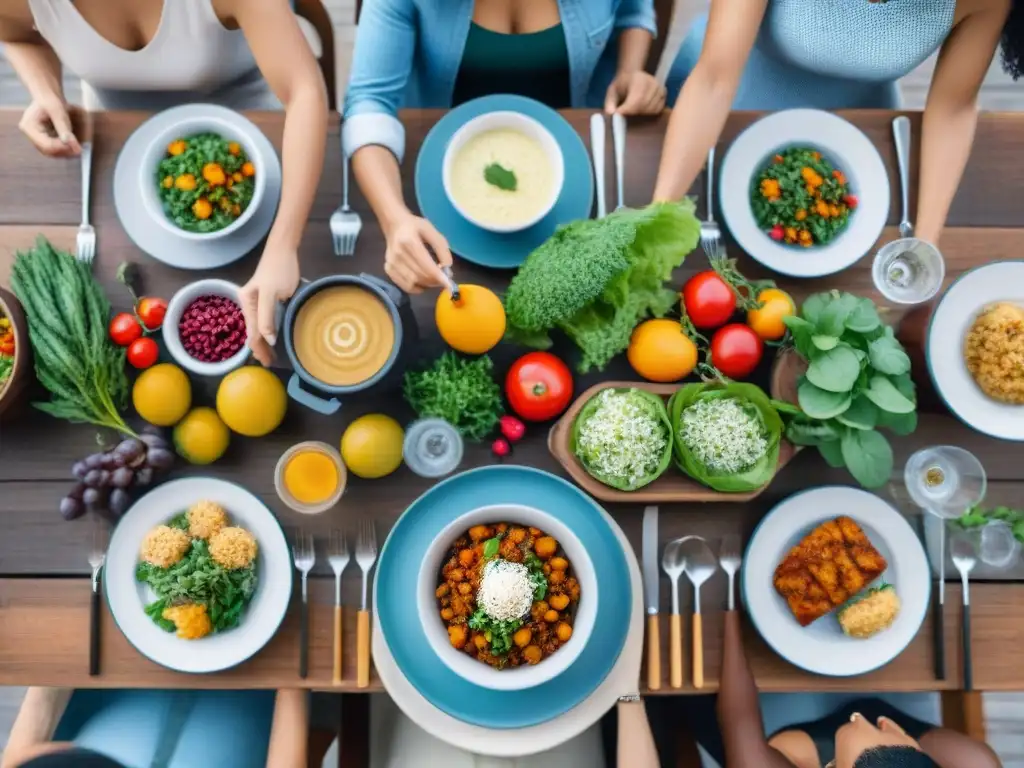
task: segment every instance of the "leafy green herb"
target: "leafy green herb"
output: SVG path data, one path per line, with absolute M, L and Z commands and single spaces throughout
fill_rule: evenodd
M 498 554 L 500 543 L 500 539 L 496 537 L 487 540 L 484 544 L 483 552 L 483 556 L 486 561 L 494 557 Z
M 516 191 L 517 187 L 517 179 L 514 172 L 505 168 L 497 163 L 492 163 L 485 168 L 484 173 L 485 181 L 489 184 L 505 191 Z
M 654 204 L 638 210 L 622 209 L 600 219 L 573 222 L 562 227 L 528 256 L 511 282 L 505 297 L 509 334 L 518 343 L 543 349 L 552 345 L 550 331 L 557 329 L 567 335 L 583 353 L 576 367 L 582 372 L 603 367 L 615 356 L 626 349 L 637 322 L 648 315 L 663 316 L 678 304 L 678 293 L 664 285 L 699 241 L 699 226 L 692 199 L 674 203 Z
M 420 417 L 435 417 L 445 419 L 468 440 L 481 440 L 492 433 L 504 411 L 500 388 L 493 378 L 493 363 L 486 354 L 469 361 L 448 350 L 426 370 L 406 372 L 402 390 L 406 401 Z
M 57 418 L 109 428 L 127 436 L 136 436 L 120 414 L 127 406 L 129 386 L 125 371 L 125 350 L 113 344 L 107 335 L 111 308 L 102 288 L 92 275 L 91 266 L 62 251 L 57 250 L 41 235 L 32 250 L 16 253 L 10 284 L 25 310 L 38 380 L 52 396 L 48 402 L 34 403 L 37 408 Z
M 817 447 L 828 464 L 837 468 L 845 466 L 862 486 L 874 489 L 885 484 L 891 476 L 894 461 L 892 448 L 879 428 L 902 436 L 913 432 L 917 424 L 915 387 L 910 375 L 911 361 L 891 327 L 883 323 L 877 308 L 871 300 L 836 291 L 811 295 L 804 303 L 798 316 L 784 318 L 796 351 L 808 364 L 807 372 L 797 382 L 798 402 L 802 413 L 794 416 L 787 413 L 786 437 L 794 444 Z
M 1024 544 L 1024 510 L 1015 509 L 1005 506 L 999 506 L 992 508 L 983 508 L 978 504 L 954 522 L 961 527 L 969 530 L 983 527 L 993 522 L 1002 521 L 1009 525 L 1015 538 L 1020 542 Z
M 470 628 L 485 633 L 485 639 L 491 643 L 491 653 L 496 656 L 506 655 L 511 649 L 513 642 L 512 638 L 516 630 L 522 626 L 522 621 L 517 619 L 502 621 L 495 620 L 486 614 L 483 608 L 478 608 L 467 621 Z

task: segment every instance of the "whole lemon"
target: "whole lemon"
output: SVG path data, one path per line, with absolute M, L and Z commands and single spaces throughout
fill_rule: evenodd
M 173 432 L 173 442 L 178 453 L 190 463 L 200 465 L 210 464 L 220 458 L 225 452 L 229 444 L 230 432 L 215 410 L 209 407 L 198 407 L 193 409 L 178 423 Z
M 453 349 L 466 354 L 484 354 L 494 347 L 503 337 L 506 329 L 506 315 L 501 301 L 495 293 L 486 287 L 472 284 L 459 285 L 459 300 L 453 300 L 450 292 L 446 290 L 440 292 L 435 308 L 435 321 L 440 335 Z
M 145 370 L 140 374 L 133 385 L 132 394 L 133 405 L 139 416 L 152 425 L 163 427 L 172 426 L 182 419 L 191 406 L 191 383 L 185 372 L 174 363 L 160 363 Z
M 287 404 L 286 390 L 280 379 L 268 370 L 259 366 L 248 365 L 231 372 L 220 381 L 216 397 L 216 413 L 233 432 L 249 437 L 261 437 L 271 432 L 279 426 L 285 416 Z
M 349 471 L 361 478 L 374 479 L 386 476 L 396 470 L 402 464 L 404 431 L 397 421 L 391 417 L 383 414 L 368 414 L 358 418 L 349 425 L 341 438 L 340 449 L 343 460 Z

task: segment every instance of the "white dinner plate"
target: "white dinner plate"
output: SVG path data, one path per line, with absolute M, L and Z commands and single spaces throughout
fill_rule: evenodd
M 159 261 L 178 269 L 203 270 L 219 268 L 234 262 L 251 252 L 267 235 L 274 221 L 280 197 L 282 173 L 280 161 L 272 144 L 254 123 L 235 111 L 213 104 L 192 104 L 172 108 L 154 115 L 131 134 L 119 153 L 114 173 L 113 187 L 115 207 L 122 227 L 135 244 L 143 251 Z M 153 220 L 138 191 L 140 162 L 151 142 L 167 125 L 194 117 L 215 117 L 230 123 L 241 133 L 246 134 L 257 147 L 267 174 L 267 184 L 262 203 L 251 219 L 238 231 L 210 241 L 198 241 L 176 236 Z
M 742 581 L 745 606 L 756 628 L 776 653 L 797 667 L 825 676 L 847 677 L 865 674 L 886 665 L 906 649 L 920 630 L 929 604 L 931 585 L 930 569 L 923 546 L 908 521 L 884 500 L 864 490 L 843 486 L 827 486 L 796 493 L 780 503 L 765 516 L 750 541 L 743 562 Z M 840 516 L 848 516 L 857 523 L 888 563 L 888 568 L 874 584 L 888 583 L 894 586 L 902 604 L 901 612 L 891 627 L 868 639 L 850 638 L 843 633 L 833 612 L 802 628 L 773 584 L 775 569 L 793 547 L 818 525 Z
M 215 478 L 192 477 L 170 481 L 158 486 L 136 501 L 121 519 L 112 534 L 104 565 L 103 581 L 110 611 L 120 629 L 131 644 L 147 658 L 170 669 L 191 673 L 209 673 L 224 670 L 242 663 L 260 651 L 278 630 L 287 612 L 292 592 L 292 562 L 285 535 L 275 516 L 258 498 L 239 485 Z M 141 543 L 151 529 L 166 522 L 201 500 L 213 501 L 224 507 L 232 523 L 250 531 L 258 543 L 256 591 L 237 628 L 195 640 L 181 639 L 157 626 L 144 612 L 144 606 L 155 598 L 152 590 L 135 577 Z
M 775 272 L 797 278 L 814 278 L 836 273 L 851 266 L 869 252 L 877 241 L 887 220 L 890 204 L 890 184 L 882 158 L 868 137 L 851 123 L 829 112 L 810 109 L 793 109 L 774 113 L 755 122 L 742 132 L 729 147 L 718 174 L 720 208 L 728 231 L 743 251 Z M 758 226 L 751 205 L 752 182 L 777 152 L 791 147 L 813 147 L 847 176 L 852 193 L 858 197 L 858 204 L 845 229 L 828 245 L 807 248 L 775 242 Z
M 991 263 L 966 272 L 951 284 L 939 301 L 929 323 L 926 345 L 926 357 L 931 378 L 938 393 L 950 411 L 971 428 L 995 438 L 1024 442 L 1024 405 L 1002 404 L 983 393 L 971 376 L 964 361 L 963 344 L 967 333 L 979 313 L 987 306 L 1004 301 L 1024 306 L 1024 260 Z

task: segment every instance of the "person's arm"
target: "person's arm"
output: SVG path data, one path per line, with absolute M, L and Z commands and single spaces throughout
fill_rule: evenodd
M 923 116 L 916 236 L 932 243 L 938 242 L 970 153 L 977 122 L 977 99 L 979 90 L 995 53 L 1010 6 L 1009 0 L 980 0 L 978 10 L 970 13 L 954 27 L 941 48 L 931 84 Z
M 712 0 L 702 51 L 697 63 L 682 87 L 669 121 L 653 197 L 658 202 L 678 200 L 686 194 L 705 162 L 708 152 L 715 144 L 725 124 L 744 69 L 764 15 L 768 0 Z
M 617 33 L 617 62 L 615 75 L 606 92 L 605 101 L 605 113 L 610 114 L 617 112 L 625 116 L 658 114 L 664 109 L 666 94 L 665 86 L 645 69 L 652 41 L 657 31 L 653 0 L 622 0 L 616 8 L 614 26 Z
M 269 768 L 304 768 L 307 764 L 307 750 L 309 731 L 309 693 L 303 690 L 278 690 L 276 696 L 266 764 Z
M 640 699 L 628 702 L 620 701 L 617 706 L 617 765 L 633 768 L 658 768 L 660 763 L 644 702 Z
M 6 747 L 0 760 L 0 768 L 12 768 L 19 765 L 31 756 L 35 755 L 50 742 L 71 698 L 72 689 L 59 688 L 32 687 L 27 690 L 17 717 L 11 730 Z
M 792 763 L 768 745 L 765 735 L 756 685 L 747 661 L 743 644 L 740 612 L 728 610 L 724 615 L 723 661 L 717 702 L 718 720 L 724 744 L 727 768 L 744 768 L 757 765 L 761 768 L 793 768 Z

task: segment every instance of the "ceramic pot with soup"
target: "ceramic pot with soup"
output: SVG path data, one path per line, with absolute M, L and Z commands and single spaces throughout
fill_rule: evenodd
M 340 408 L 344 397 L 373 388 L 390 388 L 400 384 L 406 358 L 416 339 L 416 326 L 407 297 L 395 286 L 375 276 L 362 274 L 329 276 L 304 285 L 287 306 L 284 322 L 284 335 L 286 351 L 294 370 L 287 387 L 289 395 L 298 402 L 324 415 L 331 415 Z
M 559 198 L 564 182 L 564 158 L 555 137 L 536 120 L 516 112 L 493 112 L 473 118 L 454 134 L 445 152 L 442 173 L 445 192 L 454 208 L 472 224 L 492 232 L 511 233 L 533 226 L 550 212 Z

